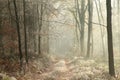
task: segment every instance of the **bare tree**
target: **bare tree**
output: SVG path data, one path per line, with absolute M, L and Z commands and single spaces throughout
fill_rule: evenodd
M 17 9 L 16 0 L 13 0 L 14 8 L 16 21 L 17 30 L 18 38 L 19 51 L 20 59 L 20 64 L 21 68 L 22 66 L 23 61 L 22 60 L 23 56 L 21 46 L 21 41 L 20 30 L 19 19 Z
M 87 48 L 87 52 L 86 57 L 89 58 L 90 56 L 90 49 L 91 45 L 92 45 L 90 41 L 91 41 L 92 28 L 92 24 L 93 12 L 93 1 L 92 0 L 88 0 L 88 16 L 89 14 L 88 23 L 88 37 Z
M 41 33 L 41 31 L 43 23 L 42 20 L 43 22 L 43 3 L 42 2 L 44 1 L 41 0 L 40 10 L 40 13 L 39 12 L 38 13 L 39 14 L 41 14 L 39 16 L 39 33 Z M 38 39 L 39 44 L 38 42 L 39 55 L 40 53 L 41 55 L 41 34 L 39 34 Z M 38 12 L 39 11 L 39 7 L 38 6 Z
M 24 37 L 25 41 L 24 39 L 25 45 L 25 58 L 26 56 L 25 60 L 26 58 L 26 63 L 28 63 L 28 57 L 27 44 L 27 32 L 26 28 L 27 30 L 26 26 L 27 28 L 26 23 L 26 4 L 25 0 L 23 0 L 23 8 L 24 20 Z
M 111 76 L 115 76 L 114 63 L 114 59 L 113 50 L 113 46 L 112 33 L 112 17 L 111 4 L 111 0 L 106 0 L 107 16 L 107 32 L 108 38 L 107 36 L 108 42 L 108 51 L 109 65 L 109 73 Z

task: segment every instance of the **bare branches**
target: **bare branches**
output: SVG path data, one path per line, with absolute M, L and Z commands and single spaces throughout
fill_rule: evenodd
M 107 26 L 106 25 L 94 22 L 90 22 L 93 24 L 102 26 L 106 28 Z M 88 22 L 86 21 L 85 22 L 88 26 Z

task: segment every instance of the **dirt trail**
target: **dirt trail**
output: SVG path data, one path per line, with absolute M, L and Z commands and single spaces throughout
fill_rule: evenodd
M 32 73 L 25 76 L 30 76 L 28 79 L 28 77 L 25 79 L 23 80 L 111 80 L 109 75 L 108 74 L 106 70 L 108 70 L 106 65 L 102 63 L 99 63 L 93 60 L 86 60 L 79 58 L 74 58 L 73 60 L 69 60 L 69 61 L 62 59 L 59 60 L 55 62 L 52 66 L 52 67 L 49 68 L 48 71 L 46 71 L 43 73 L 42 74 L 38 72 L 39 73 L 32 74 L 34 73 Z M 116 79 L 111 79 L 114 80 Z
M 104 68 L 106 67 L 102 64 L 98 64 L 100 65 L 96 66 L 97 63 L 93 60 L 86 60 L 86 61 L 82 59 L 76 58 L 74 59 L 69 61 L 63 60 L 65 59 L 60 60 L 56 63 L 54 64 L 52 70 L 50 72 L 44 73 L 40 76 L 42 76 L 42 79 L 41 80 L 108 80 L 109 76 L 108 74 L 107 76 L 107 72 L 106 74 Z M 37 79 L 39 80 L 41 79 Z

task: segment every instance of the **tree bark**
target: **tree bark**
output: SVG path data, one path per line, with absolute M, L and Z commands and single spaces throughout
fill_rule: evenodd
M 27 31 L 26 28 L 27 30 L 26 25 L 26 17 L 25 19 L 26 15 L 26 11 L 25 13 L 26 9 L 26 4 L 25 0 L 23 0 L 23 8 L 24 20 L 24 37 L 25 49 L 25 55 L 26 63 L 28 63 L 28 57 L 27 44 Z
M 90 43 L 91 38 L 92 28 L 92 22 L 93 10 L 93 4 L 92 0 L 88 0 L 88 12 L 89 16 L 88 21 L 88 36 L 87 49 L 87 53 L 86 57 L 89 58 L 90 57 L 90 53 L 91 41 Z
M 18 42 L 19 48 L 18 46 L 19 50 L 20 62 L 20 66 L 22 67 L 23 60 L 22 62 L 22 60 L 23 56 L 21 46 L 21 41 L 20 30 L 19 19 L 17 9 L 16 0 L 13 0 L 14 8 L 16 21 L 17 30 L 18 38 Z
M 111 76 L 115 76 L 114 63 L 114 59 L 113 50 L 113 46 L 112 33 L 112 17 L 111 4 L 111 0 L 106 0 L 107 14 L 107 32 L 108 46 L 108 52 L 109 66 L 109 73 Z
M 81 18 L 80 16 L 81 22 L 81 38 L 80 36 L 81 42 L 81 53 L 84 54 L 84 33 L 85 21 L 85 0 L 81 0 Z
M 40 16 L 39 23 L 39 33 L 40 33 L 38 37 L 38 43 L 39 41 L 38 46 L 39 51 L 38 49 L 39 54 L 41 54 L 41 31 L 42 27 L 43 23 L 42 25 L 43 15 L 43 4 L 41 4 L 40 8 L 41 6 L 40 13 L 39 18 Z M 39 11 L 39 9 L 37 10 Z M 37 13 L 39 14 L 39 12 Z

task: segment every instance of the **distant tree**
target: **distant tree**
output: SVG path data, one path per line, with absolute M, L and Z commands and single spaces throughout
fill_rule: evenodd
M 88 20 L 88 37 L 87 48 L 87 52 L 86 57 L 89 58 L 90 57 L 90 53 L 91 41 L 90 43 L 91 39 L 92 29 L 92 24 L 93 12 L 93 1 L 92 0 L 88 0 L 88 17 L 89 15 Z
M 80 38 L 81 40 L 80 39 L 81 43 L 81 53 L 84 54 L 84 35 L 85 23 L 85 6 L 86 8 L 85 4 L 85 0 L 81 0 L 81 16 L 79 16 L 81 21 L 80 20 L 81 28 L 81 34 Z
M 4 54 L 4 49 L 2 39 L 3 37 L 1 33 L 0 36 L 0 53 Z M 1 31 L 2 27 L 2 16 L 0 15 L 0 31 Z M 0 7 L 2 7 L 2 1 L 0 4 Z M 1 15 L 2 14 L 2 10 L 0 10 L 0 13 Z
M 104 21 L 101 8 L 101 4 L 99 0 L 99 5 L 97 4 L 97 0 L 95 0 L 95 3 L 97 11 L 98 19 L 100 25 L 103 20 Z M 103 57 L 107 56 L 105 54 L 105 48 L 104 44 L 105 46 L 104 41 L 104 36 L 103 29 L 102 31 L 103 26 L 99 25 L 100 26 L 101 36 L 102 44 L 103 54 L 102 58 Z M 101 13 L 101 14 L 100 15 L 100 13 Z M 102 20 L 101 19 L 102 17 Z
M 75 0 L 76 16 L 74 13 L 74 15 L 76 22 L 76 26 L 78 27 L 80 35 L 80 44 L 81 52 L 80 52 L 83 57 L 84 51 L 84 36 L 85 32 L 84 34 L 85 26 L 85 19 L 86 7 L 85 3 L 86 1 L 85 0 L 81 0 L 81 4 L 80 6 L 79 0 Z
M 118 24 L 118 36 L 119 44 L 120 42 L 120 33 L 119 32 L 120 28 L 119 30 L 120 22 L 120 0 L 117 0 L 117 10 L 118 18 L 117 16 Z M 119 45 L 119 53 L 120 51 L 120 44 Z
M 23 0 L 23 10 L 24 20 L 23 25 L 24 23 L 24 36 L 25 48 L 25 55 L 26 63 L 28 63 L 28 55 L 27 42 L 27 30 L 26 26 L 27 28 L 26 23 L 26 4 L 25 0 Z
M 20 63 L 21 68 L 22 67 L 23 59 L 22 61 L 23 56 L 21 46 L 21 38 L 20 31 L 19 18 L 17 10 L 16 0 L 13 0 L 14 8 L 16 21 L 15 19 L 16 23 L 17 30 L 18 38 L 19 51 Z
M 114 59 L 113 50 L 113 46 L 112 33 L 112 17 L 111 4 L 111 0 L 106 0 L 107 16 L 107 32 L 108 38 L 107 36 L 108 42 L 108 51 L 109 65 L 109 73 L 111 76 L 115 76 L 114 63 Z
M 41 3 L 40 8 L 40 14 L 39 12 L 39 8 L 38 6 L 38 11 L 39 17 L 38 15 L 39 19 L 39 27 L 38 30 L 39 28 L 39 33 L 41 33 L 41 31 L 43 24 L 43 6 L 44 8 L 43 3 Z M 41 34 L 39 34 L 38 39 L 39 44 L 38 42 L 38 47 L 39 51 L 38 49 L 40 55 L 41 53 Z M 43 2 L 42 0 L 40 1 Z

